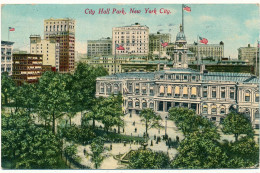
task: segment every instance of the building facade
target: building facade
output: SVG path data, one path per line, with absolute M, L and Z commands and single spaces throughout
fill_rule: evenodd
M 9 75 L 13 74 L 12 73 L 12 69 L 13 69 L 12 65 L 13 61 L 13 46 L 14 42 L 6 41 L 1 41 L 1 72 L 8 72 Z
M 52 41 L 54 41 L 59 44 L 59 71 L 64 73 L 69 72 L 73 72 L 75 67 L 75 20 L 67 18 L 61 19 L 56 19 L 50 18 L 52 19 L 48 19 L 44 20 L 44 39 Z
M 96 87 L 96 97 L 106 97 L 112 94 L 122 93 L 124 112 L 129 113 L 139 114 L 142 109 L 149 108 L 153 109 L 153 110 L 164 118 L 168 115 L 168 112 L 171 107 L 184 107 L 192 109 L 198 114 L 217 122 L 221 122 L 227 113 L 228 114 L 231 110 L 235 109 L 246 114 L 251 121 L 255 128 L 259 128 L 259 78 L 248 73 L 209 72 L 205 71 L 202 64 L 200 71 L 195 70 L 188 68 L 187 59 L 187 53 L 188 49 L 185 35 L 181 29 L 176 38 L 175 47 L 176 45 L 173 55 L 173 68 L 165 67 L 164 70 L 152 72 L 131 72 L 111 75 L 97 78 Z
M 199 54 L 199 58 L 200 60 L 205 59 L 212 59 L 216 61 L 221 61 L 221 60 L 224 56 L 224 44 L 222 41 L 218 44 L 196 44 L 198 43 L 188 44 L 187 46 L 189 50 L 195 54 L 195 57 L 198 57 L 198 52 Z
M 248 43 L 248 47 L 240 47 L 238 50 L 238 59 L 241 60 L 245 61 L 252 65 L 256 63 L 255 62 L 256 58 L 259 53 L 259 49 L 256 47 L 251 47 L 250 43 L 249 45 Z
M 13 71 L 12 75 L 13 79 L 17 82 L 18 85 L 20 85 L 24 82 L 32 83 L 36 83 L 40 77 L 42 73 L 43 55 L 41 54 L 13 54 Z
M 108 36 L 108 38 L 103 38 L 99 40 L 88 40 L 87 43 L 87 55 L 88 57 L 103 56 L 112 55 L 112 38 L 111 40 Z
M 135 24 L 128 26 L 118 27 L 114 27 L 112 30 L 112 52 L 114 56 L 115 53 L 118 55 L 134 54 L 135 55 L 148 55 L 149 51 L 149 27 L 148 27 L 144 25 L 140 25 L 139 23 L 135 23 Z M 117 44 L 122 46 L 126 49 L 124 50 L 115 50 L 116 43 Z
M 42 54 L 43 56 L 43 65 L 50 65 L 50 66 L 55 68 L 57 72 L 58 70 L 59 72 L 59 43 L 58 43 L 54 41 L 46 40 L 42 40 L 40 36 L 41 35 L 31 35 L 30 38 L 30 53 L 33 54 Z
M 161 46 L 163 40 L 163 42 L 165 42 L 170 43 L 171 41 L 171 35 L 168 33 L 163 33 L 157 32 L 159 33 L 153 33 L 149 34 L 149 54 L 154 55 L 160 56 L 164 56 L 166 55 L 166 51 L 167 47 L 165 47 Z

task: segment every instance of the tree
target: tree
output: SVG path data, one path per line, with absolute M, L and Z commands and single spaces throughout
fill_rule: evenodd
M 146 135 L 148 134 L 148 130 L 152 128 L 161 128 L 160 122 L 161 118 L 160 116 L 155 114 L 155 113 L 152 109 L 148 108 L 147 109 L 143 109 L 140 114 L 141 120 L 141 121 L 145 123 L 144 124 L 146 129 Z
M 58 162 L 61 160 L 61 156 L 62 144 L 56 136 L 52 134 L 52 132 L 44 128 L 36 126 L 28 114 L 23 112 L 18 112 L 12 115 L 2 114 L 2 128 L 1 132 L 2 136 L 2 161 L 11 163 L 12 164 L 11 168 L 26 169 L 52 169 L 59 168 Z
M 44 118 L 51 119 L 52 123 L 52 128 L 54 134 L 55 132 L 55 120 L 65 114 L 65 112 L 68 112 L 68 108 L 70 104 L 70 97 L 69 93 L 66 89 L 66 85 L 70 80 L 70 76 L 65 74 L 61 74 L 47 71 L 41 77 L 39 81 L 38 88 L 38 93 L 39 99 L 38 106 L 37 108 L 40 114 L 41 115 L 45 115 Z
M 121 117 L 124 115 L 122 111 L 122 105 L 120 99 L 121 96 L 119 95 L 113 95 L 109 97 L 102 100 L 99 104 L 99 106 L 98 113 L 100 117 L 100 121 L 104 124 L 104 128 L 108 133 L 109 128 L 113 126 L 121 126 L 121 128 L 124 124 L 124 123 Z
M 217 133 L 217 128 L 214 122 L 210 121 L 206 118 L 203 117 L 199 115 L 196 115 L 194 111 L 186 108 L 171 108 L 169 111 L 169 119 L 174 121 L 177 127 L 182 130 L 182 131 L 184 135 L 185 136 L 193 132 L 198 131 L 206 135 L 210 139 L 214 139 L 216 140 L 220 138 L 220 136 L 218 132 Z
M 91 156 L 91 161 L 94 162 L 95 168 L 96 169 L 98 169 L 100 166 L 104 158 L 101 154 L 105 151 L 104 144 L 104 142 L 102 138 L 100 137 L 96 137 L 98 138 L 95 138 L 92 142 L 90 146 L 91 151 L 92 152 L 88 154 Z
M 35 84 L 31 84 L 25 83 L 21 86 L 21 106 L 26 109 L 29 115 L 30 115 L 32 110 L 33 110 L 34 107 L 35 109 L 35 104 L 36 104 L 38 100 L 37 89 Z
M 179 147 L 178 148 L 178 153 L 177 155 L 172 162 L 171 165 L 172 168 L 193 169 L 203 169 L 224 168 L 226 167 L 227 155 L 223 152 L 221 147 L 219 145 L 218 141 L 212 140 L 206 137 L 203 133 L 196 131 L 186 136 L 184 140 L 182 140 Z
M 222 130 L 224 134 L 234 134 L 235 140 L 236 141 L 238 141 L 238 138 L 240 134 L 244 134 L 251 135 L 251 137 L 254 133 L 250 120 L 243 114 L 234 112 L 230 112 L 225 118 L 222 124 Z
M 3 102 L 5 105 L 9 103 L 9 100 L 13 94 L 13 92 L 15 89 L 15 84 L 13 80 L 8 74 L 8 72 L 3 72 L 1 75 L 1 88 L 2 98 L 3 96 L 2 101 L 4 100 L 4 103 L 3 101 L 2 104 L 3 106 Z
M 67 158 L 69 158 L 69 160 L 73 160 L 77 162 L 81 162 L 79 161 L 81 160 L 79 156 L 75 155 L 77 154 L 77 146 L 74 144 L 70 145 L 65 147 L 64 152 L 66 157 L 66 161 L 67 163 Z
M 94 97 L 95 99 L 96 85 L 96 78 L 100 76 L 104 76 L 108 74 L 106 70 L 102 67 L 94 67 L 82 62 L 79 62 L 76 69 L 74 74 L 73 75 L 73 82 L 71 88 L 73 92 L 72 97 L 75 104 L 74 106 L 81 112 L 81 117 L 83 117 L 83 111 L 89 109 L 94 105 L 93 102 Z
M 131 169 L 165 169 L 169 168 L 169 164 L 170 160 L 168 155 L 162 152 L 154 152 L 150 150 L 138 150 L 130 152 L 129 165 L 127 166 Z
M 232 142 L 224 141 L 224 144 L 223 142 L 222 147 L 224 151 L 227 155 L 228 156 L 228 160 L 226 164 L 227 166 L 227 168 L 246 168 L 259 167 L 256 165 L 259 165 L 259 146 L 252 137 L 246 136 L 242 136 L 238 141 Z

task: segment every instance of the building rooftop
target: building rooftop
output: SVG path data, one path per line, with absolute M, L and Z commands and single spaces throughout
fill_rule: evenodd
M 1 41 L 1 45 L 13 45 L 14 43 L 15 42 L 7 41 Z
M 109 79 L 107 78 L 114 79 L 145 79 L 154 80 L 156 74 L 163 74 L 171 72 L 181 73 L 200 74 L 202 75 L 202 80 L 203 82 L 218 81 L 232 82 L 245 83 L 253 83 L 257 84 L 260 82 L 259 78 L 248 73 L 241 73 L 221 72 L 210 72 L 202 74 L 198 71 L 193 69 L 187 68 L 172 68 L 170 69 L 153 72 L 130 72 L 114 74 L 108 76 L 100 77 L 100 79 Z

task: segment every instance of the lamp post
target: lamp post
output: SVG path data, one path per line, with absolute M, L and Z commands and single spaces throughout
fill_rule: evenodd
M 168 116 L 166 116 L 165 119 L 165 138 L 167 134 L 167 122 Z

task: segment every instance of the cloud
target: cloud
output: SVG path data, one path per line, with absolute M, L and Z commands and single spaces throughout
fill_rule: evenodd
M 213 21 L 217 19 L 216 18 L 211 16 L 207 16 L 203 15 L 205 16 L 200 16 L 199 19 L 201 22 Z
M 259 29 L 260 27 L 259 22 L 260 24 L 260 20 L 258 19 L 249 19 L 245 21 L 245 26 L 249 29 Z

